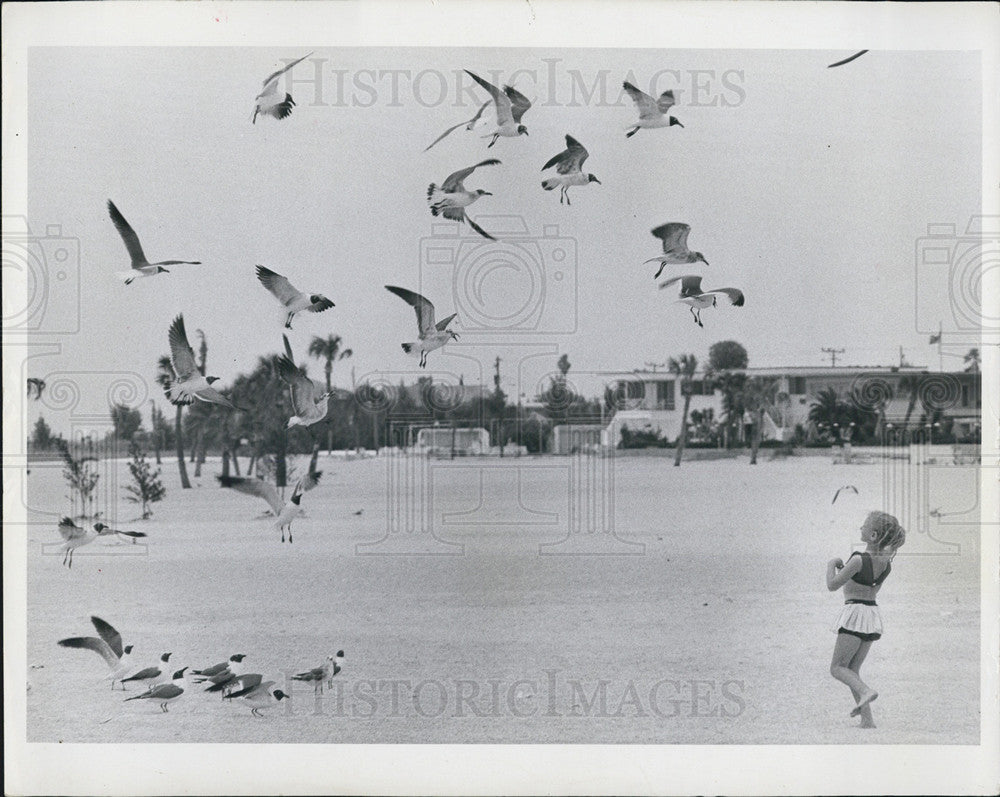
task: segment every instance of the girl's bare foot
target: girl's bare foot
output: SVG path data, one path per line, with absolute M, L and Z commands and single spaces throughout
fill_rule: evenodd
M 851 717 L 858 716 L 864 708 L 878 697 L 878 693 L 874 690 L 870 690 L 864 694 L 850 714 Z
M 873 721 L 869 720 L 865 720 L 863 719 L 859 727 L 863 729 L 872 729 L 877 728 Z

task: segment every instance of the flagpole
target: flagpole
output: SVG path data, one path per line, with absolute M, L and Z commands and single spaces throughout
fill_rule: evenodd
M 943 364 L 942 339 L 942 323 L 943 322 L 939 321 L 939 330 L 937 343 L 938 347 L 939 361 L 939 371 L 943 373 Z

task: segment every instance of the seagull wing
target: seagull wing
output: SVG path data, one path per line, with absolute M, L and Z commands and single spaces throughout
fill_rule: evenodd
M 450 208 L 445 208 L 441 213 L 442 216 L 447 219 L 461 222 L 467 219 L 463 207 L 452 207 Z
M 690 225 L 683 223 L 667 223 L 656 228 L 651 231 L 654 236 L 662 240 L 664 253 L 670 253 L 675 250 L 687 250 L 687 240 L 690 229 Z
M 158 667 L 147 667 L 136 672 L 127 678 L 123 679 L 124 681 L 143 680 L 153 678 L 161 674 L 162 670 Z
M 217 478 L 223 488 L 231 488 L 246 494 L 256 496 L 265 500 L 276 514 L 280 514 L 284 505 L 274 486 L 259 479 L 246 477 L 236 477 L 219 475 Z
M 68 517 L 64 517 L 60 522 L 58 527 L 60 534 L 64 540 L 69 541 L 81 538 L 86 535 L 86 529 L 76 526 L 74 522 Z
M 287 306 L 299 297 L 300 293 L 285 277 L 274 272 L 261 265 L 256 265 L 256 274 L 259 280 L 265 288 L 275 296 L 283 305 Z
M 838 489 L 835 494 L 831 503 L 835 503 L 841 492 L 849 491 L 858 494 L 857 488 L 852 485 L 848 485 Z
M 311 490 L 317 486 L 322 472 L 313 472 L 301 477 L 296 484 L 291 500 L 294 502 L 295 498 L 303 493 Z
M 502 126 L 515 120 L 512 108 L 512 102 L 509 96 L 492 84 L 484 80 L 477 75 L 467 70 L 463 70 L 469 75 L 483 88 L 489 92 L 496 107 L 497 119 L 498 126 Z
M 681 282 L 680 297 L 696 296 L 701 294 L 701 276 L 693 275 L 684 275 L 671 278 L 661 283 L 660 288 L 665 288 L 679 281 Z
M 472 229 L 482 236 L 490 240 L 497 240 L 496 238 L 488 233 L 470 218 L 466 215 L 466 220 Z
M 154 687 L 148 692 L 143 695 L 144 698 L 157 699 L 166 699 L 178 697 L 185 692 L 183 688 L 173 683 L 161 684 Z
M 201 388 L 193 393 L 194 397 L 206 403 L 217 404 L 235 410 L 239 409 L 220 392 L 215 388 L 210 386 Z
M 441 190 L 446 193 L 453 193 L 464 190 L 463 181 L 479 167 L 489 165 L 499 165 L 501 162 L 497 159 L 487 159 L 467 168 L 457 171 L 449 176 L 441 186 Z
M 88 649 L 94 651 L 104 658 L 109 667 L 113 669 L 118 666 L 120 658 L 104 640 L 92 637 L 76 637 L 59 640 L 57 644 L 65 648 Z
M 531 107 L 531 103 L 526 96 L 522 94 L 511 86 L 504 86 L 504 92 L 511 104 L 511 112 L 514 122 L 520 124 L 522 118 L 525 112 Z
M 588 151 L 570 135 L 566 135 L 566 141 L 567 149 L 552 158 L 543 166 L 542 171 L 556 165 L 558 174 L 568 174 L 582 171 L 582 165 L 589 155 Z
M 304 56 L 295 60 L 272 74 L 264 80 L 262 85 L 266 88 L 271 82 L 276 80 L 303 60 L 304 60 L 313 54 L 312 52 Z
M 417 316 L 418 326 L 421 337 L 435 330 L 435 312 L 433 304 L 420 294 L 395 286 L 385 285 L 387 290 L 403 299 L 414 308 Z
M 743 306 L 745 298 L 743 292 L 738 289 L 732 288 L 720 288 L 707 291 L 704 293 L 720 293 L 726 295 L 734 306 Z
M 91 621 L 101 638 L 119 658 L 123 655 L 122 637 L 118 631 L 108 623 L 96 616 L 92 616 Z
M 313 382 L 301 373 L 298 367 L 287 357 L 283 356 L 276 361 L 279 375 L 289 386 L 294 411 L 296 415 L 306 415 L 315 411 L 316 399 L 314 393 L 315 388 Z
M 622 85 L 639 110 L 641 119 L 654 118 L 662 115 L 657 103 L 651 96 L 640 90 L 627 81 Z
M 178 379 L 183 380 L 199 372 L 197 367 L 193 350 L 188 342 L 182 314 L 178 315 L 172 323 L 168 333 L 168 339 L 171 351 L 171 361 Z
M 124 242 L 132 263 L 133 268 L 143 265 L 147 262 L 137 235 L 129 224 L 121 214 L 110 198 L 107 203 L 110 216 L 117 230 Z
M 660 114 L 666 114 L 675 104 L 675 98 L 672 90 L 669 90 L 662 93 L 657 100 L 656 105 Z
M 447 327 L 451 322 L 457 315 L 457 312 L 452 314 L 441 321 L 437 323 L 435 328 L 439 331 L 445 331 Z

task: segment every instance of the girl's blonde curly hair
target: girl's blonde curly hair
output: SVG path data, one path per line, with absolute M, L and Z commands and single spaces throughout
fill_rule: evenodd
M 893 554 L 905 543 L 906 532 L 895 517 L 887 513 L 879 511 L 872 511 L 867 518 L 876 532 L 875 543 L 880 550 Z

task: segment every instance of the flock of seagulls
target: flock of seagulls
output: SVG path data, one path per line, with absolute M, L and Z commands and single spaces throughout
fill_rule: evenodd
M 261 711 L 292 696 L 274 687 L 276 680 L 264 680 L 263 674 L 246 672 L 244 662 L 246 654 L 234 654 L 224 661 L 209 667 L 189 670 L 187 666 L 171 672 L 168 666 L 171 653 L 164 653 L 154 665 L 136 668 L 131 657 L 134 645 L 123 645 L 123 637 L 113 626 L 97 616 L 91 616 L 91 621 L 97 631 L 98 637 L 72 637 L 59 640 L 56 644 L 65 648 L 90 650 L 100 655 L 109 668 L 103 680 L 110 680 L 112 692 L 116 682 L 126 691 L 126 684 L 138 684 L 146 690 L 126 698 L 124 702 L 136 700 L 150 700 L 157 704 L 163 713 L 169 713 L 169 706 L 183 696 L 186 684 L 209 685 L 202 691 L 219 694 L 223 700 L 238 701 L 250 707 L 252 716 L 262 717 Z M 331 687 L 333 678 L 342 671 L 345 652 L 339 649 L 336 654 L 328 656 L 321 666 L 292 675 L 292 680 L 312 683 L 315 691 L 321 695 L 324 683 Z

